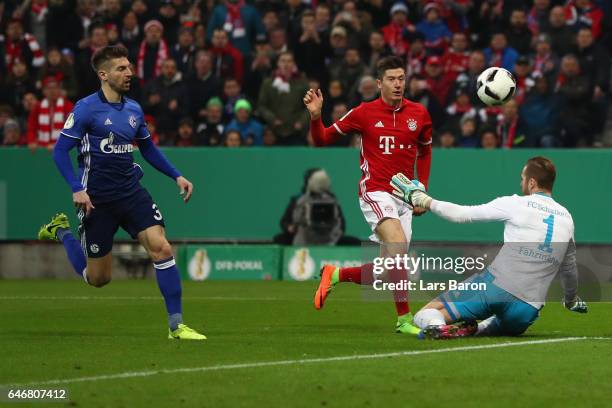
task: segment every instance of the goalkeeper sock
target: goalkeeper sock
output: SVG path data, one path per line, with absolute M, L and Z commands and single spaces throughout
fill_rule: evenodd
M 500 335 L 501 327 L 500 320 L 494 315 L 478 323 L 478 329 L 474 336 L 495 336 Z
M 414 321 L 415 325 L 422 329 L 424 329 L 431 325 L 438 326 L 446 324 L 444 316 L 440 310 L 434 309 L 423 309 L 416 313 L 414 317 Z
M 164 299 L 169 319 L 169 328 L 174 331 L 182 321 L 182 307 L 181 302 L 182 292 L 179 272 L 174 257 L 164 259 L 153 263 L 156 271 L 156 277 L 159 289 Z
M 66 228 L 58 228 L 56 235 L 58 239 L 62 242 L 70 262 L 76 274 L 84 278 L 84 272 L 86 268 L 87 262 L 84 252 L 78 240 L 75 238 L 70 229 Z
M 340 268 L 339 275 L 339 282 L 353 282 L 357 284 L 364 285 L 371 285 L 373 282 L 373 269 L 374 265 L 371 263 L 365 264 L 359 267 L 348 267 Z

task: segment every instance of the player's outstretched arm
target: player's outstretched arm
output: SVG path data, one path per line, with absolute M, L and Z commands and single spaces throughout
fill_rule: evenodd
M 562 303 L 568 310 L 579 313 L 588 313 L 588 308 L 587 303 L 580 298 L 577 294 L 578 284 L 578 272 L 576 260 L 576 248 L 574 239 L 573 238 L 569 241 L 564 259 L 559 269 L 559 273 L 561 285 L 564 291 L 564 298 Z
M 183 177 L 175 167 L 169 162 L 165 156 L 152 141 L 150 137 L 143 139 L 136 139 L 141 153 L 145 160 L 160 172 L 175 180 L 179 188 L 184 201 L 188 202 L 192 194 L 193 188 L 193 184 Z
M 57 168 L 70 187 L 73 193 L 73 202 L 76 207 L 81 208 L 86 211 L 86 215 L 88 215 L 94 207 L 84 187 L 75 174 L 69 154 L 70 150 L 77 146 L 79 140 L 77 139 L 62 135 L 58 140 L 53 150 L 53 158 Z
M 311 119 L 310 124 L 310 128 L 313 140 L 316 146 L 322 146 L 328 145 L 336 141 L 340 138 L 340 134 L 334 126 L 327 128 L 325 128 L 321 118 L 321 113 L 323 105 L 323 96 L 320 89 L 315 90 L 309 89 L 305 95 L 303 101 L 310 114 Z
M 510 214 L 508 210 L 506 201 L 508 197 L 499 198 L 486 204 L 474 206 L 463 206 L 448 202 L 435 200 L 426 193 L 424 185 L 417 180 L 410 180 L 401 173 L 397 173 L 392 179 L 390 183 L 394 189 L 394 194 L 412 206 L 417 207 L 425 208 L 430 210 L 437 215 L 449 221 L 457 223 L 463 223 L 481 221 L 504 221 L 510 219 Z

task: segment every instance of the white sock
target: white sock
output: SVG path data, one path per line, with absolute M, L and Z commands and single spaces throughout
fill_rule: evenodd
M 434 325 L 438 326 L 446 324 L 443 314 L 439 310 L 435 309 L 421 309 L 414 317 L 414 322 L 419 328 L 424 329 L 429 326 Z
M 83 279 L 84 279 L 87 284 L 89 284 L 87 277 L 87 268 L 85 268 L 82 272 Z

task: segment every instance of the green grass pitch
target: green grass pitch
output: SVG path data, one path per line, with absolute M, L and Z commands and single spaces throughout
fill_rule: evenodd
M 184 314 L 186 323 L 208 335 L 207 342 L 181 342 L 168 340 L 164 307 L 154 281 L 116 281 L 102 289 L 89 288 L 80 281 L 1 281 L 0 378 L 1 385 L 37 383 L 19 388 L 65 388 L 71 400 L 54 403 L 0 403 L 5 406 L 78 407 L 226 407 L 261 406 L 308 407 L 445 406 L 607 406 L 612 395 L 612 340 L 592 337 L 612 337 L 612 303 L 592 303 L 588 315 L 571 314 L 556 303 L 548 303 L 535 325 L 521 338 L 469 339 L 435 342 L 394 334 L 394 309 L 392 303 L 364 301 L 357 285 L 339 285 L 322 311 L 316 312 L 311 304 L 316 282 L 184 282 Z M 508 342 L 526 342 L 520 345 L 508 346 Z M 62 379 L 65 383 L 43 383 Z

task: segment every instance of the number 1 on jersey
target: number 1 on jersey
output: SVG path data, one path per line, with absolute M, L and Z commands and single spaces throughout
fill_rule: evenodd
M 545 238 L 544 243 L 539 245 L 539 250 L 544 251 L 550 253 L 552 252 L 552 249 L 551 244 L 553 231 L 554 221 L 554 215 L 552 214 L 547 217 L 548 218 L 543 219 L 543 223 L 547 224 L 547 229 Z

